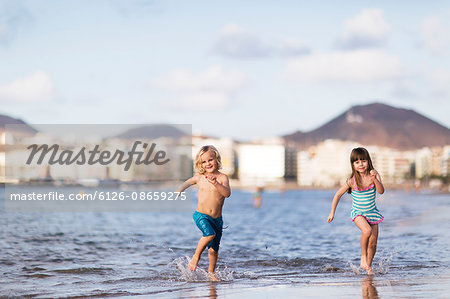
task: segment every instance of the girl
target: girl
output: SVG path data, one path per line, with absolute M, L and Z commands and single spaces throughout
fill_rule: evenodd
M 350 156 L 350 160 L 352 169 L 352 173 L 351 177 L 347 179 L 346 183 L 336 192 L 333 199 L 330 213 L 328 217 L 328 223 L 331 223 L 334 217 L 335 211 L 341 197 L 346 191 L 352 195 L 351 219 L 362 232 L 360 240 L 361 250 L 361 268 L 365 269 L 370 276 L 374 274 L 371 267 L 376 250 L 378 234 L 378 225 L 384 218 L 375 205 L 375 190 L 380 194 L 384 194 L 384 188 L 379 174 L 373 167 L 369 153 L 365 148 L 359 147 L 353 149 Z
M 178 191 L 182 192 L 187 188 L 195 184 L 198 186 L 198 205 L 197 209 L 193 215 L 194 220 L 197 226 L 202 232 L 203 236 L 199 241 L 195 252 L 188 266 L 191 271 L 195 271 L 201 255 L 205 248 L 208 247 L 209 264 L 208 271 L 210 280 L 216 281 L 219 280 L 215 274 L 215 269 L 218 256 L 219 246 L 222 234 L 223 221 L 222 218 L 222 209 L 225 198 L 229 197 L 231 193 L 228 176 L 218 171 L 221 167 L 221 156 L 215 147 L 211 145 L 207 145 L 202 147 L 196 156 L 195 163 L 195 169 L 198 173 L 184 182 Z

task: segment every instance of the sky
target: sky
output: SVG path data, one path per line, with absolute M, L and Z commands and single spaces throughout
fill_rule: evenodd
M 31 124 L 140 124 L 155 123 L 192 124 L 193 133 L 222 137 L 231 137 L 242 141 L 288 134 L 298 130 L 307 131 L 317 128 L 352 106 L 378 102 L 414 110 L 450 128 L 450 1 L 366 1 L 276 1 L 252 0 L 246 1 L 98 0 L 92 1 L 48 0 L 10 1 L 0 0 L 0 113 L 23 120 Z

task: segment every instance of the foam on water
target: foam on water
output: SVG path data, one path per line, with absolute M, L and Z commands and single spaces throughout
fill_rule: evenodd
M 331 264 L 326 264 L 322 269 L 322 271 L 327 272 L 337 272 L 341 269 L 337 267 L 336 267 Z
M 387 274 L 389 270 L 392 260 L 396 254 L 396 252 L 394 251 L 387 254 L 384 254 L 384 252 L 381 253 L 381 257 L 379 259 L 378 266 L 375 270 L 376 273 L 381 274 Z
M 373 266 L 373 271 L 378 274 L 388 274 L 391 263 L 392 260 L 396 254 L 396 252 L 394 251 L 386 253 L 383 250 L 379 255 L 378 261 L 377 265 Z M 362 269 L 359 265 L 354 265 L 350 260 L 348 263 L 353 273 L 357 275 L 366 274 L 366 271 Z
M 355 265 L 351 262 L 349 261 L 348 263 L 350 267 L 354 274 L 359 275 L 363 273 L 361 268 L 360 267 Z
M 255 273 L 251 271 L 246 271 L 242 273 L 239 277 L 239 278 L 243 278 L 256 279 L 260 276 Z
M 169 262 L 169 267 L 176 267 L 180 274 L 180 279 L 189 282 L 203 282 L 210 281 L 210 279 L 207 271 L 198 266 L 195 271 L 191 271 L 188 266 L 191 259 L 186 256 L 182 257 L 179 257 L 174 260 L 170 263 Z M 233 281 L 233 271 L 226 266 L 222 268 L 219 266 L 216 270 L 216 274 L 217 278 L 221 281 Z

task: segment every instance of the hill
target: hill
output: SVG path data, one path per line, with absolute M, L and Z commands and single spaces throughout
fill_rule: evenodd
M 420 148 L 426 146 L 436 146 L 450 144 L 450 130 L 447 128 L 412 110 L 397 108 L 381 103 L 373 103 L 373 104 L 354 106 L 330 121 L 316 129 L 308 132 L 296 132 L 282 137 L 287 141 L 296 144 L 302 147 L 307 147 L 318 143 L 327 139 L 334 139 L 355 141 L 365 145 L 375 145 L 389 147 L 403 150 Z
M 188 135 L 187 133 L 183 131 L 172 125 L 160 124 L 153 125 L 147 125 L 127 130 L 127 131 L 116 136 L 117 138 L 128 139 L 136 139 L 140 138 L 149 139 L 156 139 L 162 137 L 167 137 L 177 139 L 182 137 Z
M 16 119 L 9 116 L 3 115 L 0 114 L 0 131 L 4 130 L 6 125 L 24 125 L 19 127 L 19 131 L 27 135 L 33 135 L 37 133 L 38 131 L 20 119 Z

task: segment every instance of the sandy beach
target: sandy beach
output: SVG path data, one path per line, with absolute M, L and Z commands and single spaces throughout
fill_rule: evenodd
M 406 278 L 392 279 L 387 279 L 375 276 L 374 277 L 363 275 L 359 277 L 355 277 L 353 281 L 342 280 L 338 277 L 333 281 L 324 282 L 319 281 L 307 282 L 302 284 L 294 283 L 287 283 L 274 286 L 261 284 L 256 286 L 238 282 L 228 283 L 201 283 L 193 284 L 191 283 L 177 289 L 163 290 L 150 294 L 139 296 L 133 296 L 133 298 L 146 298 L 150 295 L 155 296 L 160 296 L 166 298 L 360 298 L 367 299 L 390 298 L 447 298 L 450 291 L 450 273 L 446 275 L 437 277 L 431 276 L 413 280 Z

